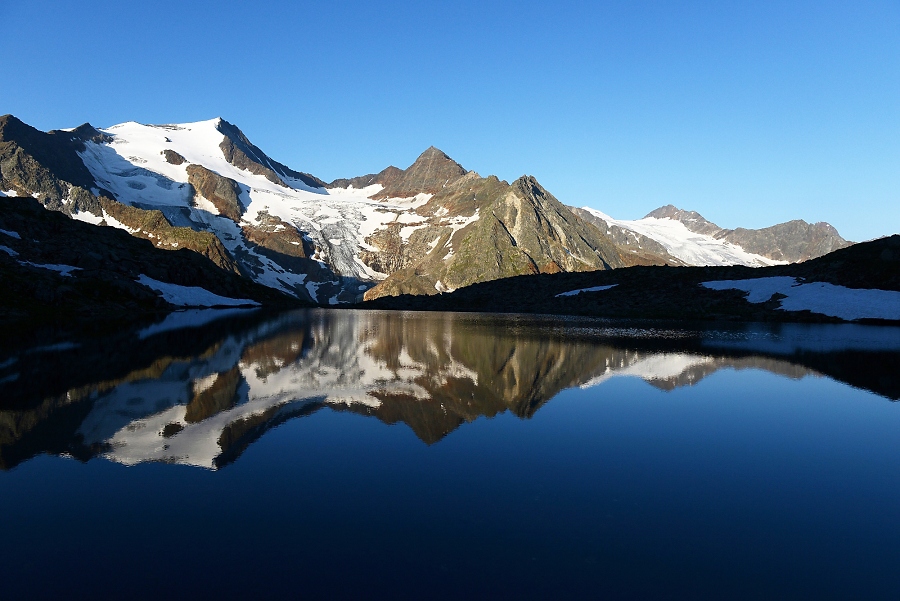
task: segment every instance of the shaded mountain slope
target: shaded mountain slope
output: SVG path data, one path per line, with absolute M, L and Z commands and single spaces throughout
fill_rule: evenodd
M 186 249 L 168 251 L 157 248 L 152 242 L 138 238 L 118 229 L 98 227 L 68 218 L 62 213 L 43 209 L 36 200 L 29 198 L 0 198 L 0 280 L 3 284 L 0 294 L 0 315 L 3 322 L 22 321 L 29 323 L 85 317 L 112 319 L 168 311 L 178 305 L 164 299 L 155 289 L 138 282 L 141 276 L 182 287 L 199 288 L 218 296 L 284 306 L 297 302 L 282 294 L 219 267 L 211 259 Z

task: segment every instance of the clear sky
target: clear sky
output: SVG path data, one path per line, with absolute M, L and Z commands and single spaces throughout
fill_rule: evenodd
M 153 2 L 0 0 L 0 51 L 3 57 L 0 114 L 11 113 L 40 129 L 72 127 L 88 120 L 99 128 L 130 120 L 146 123 L 188 122 L 221 116 L 234 123 L 273 158 L 327 180 L 379 171 L 390 163 L 405 169 L 427 146 L 436 145 L 467 168 L 511 181 L 523 174 L 533 175 L 564 204 L 595 207 L 619 219 L 634 219 L 668 202 L 700 213 L 723 227 L 762 227 L 795 218 L 833 223 L 846 238 L 863 240 L 900 231 L 900 1 L 782 1 L 469 2 L 204 2 L 157 0 Z

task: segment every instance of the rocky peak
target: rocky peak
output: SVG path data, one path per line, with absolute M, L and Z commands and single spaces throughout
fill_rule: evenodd
M 644 218 L 653 218 L 662 219 L 666 218 L 678 221 L 684 224 L 687 229 L 695 233 L 714 236 L 723 230 L 720 227 L 706 219 L 696 211 L 687 211 L 670 204 L 654 210 L 647 214 Z
M 436 147 L 431 146 L 420 155 L 410 167 L 396 174 L 389 181 L 386 177 L 381 181 L 375 181 L 371 183 L 381 183 L 385 188 L 372 198 L 378 199 L 389 198 L 405 198 L 412 197 L 420 193 L 436 194 L 459 178 L 468 173 L 462 166 Z

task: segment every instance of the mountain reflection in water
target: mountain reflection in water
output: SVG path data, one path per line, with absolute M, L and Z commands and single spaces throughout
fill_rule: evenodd
M 326 407 L 377 418 L 387 424 L 405 423 L 423 442 L 433 445 L 466 422 L 507 411 L 526 419 L 565 388 L 597 386 L 616 376 L 638 377 L 663 390 L 692 385 L 720 369 L 759 369 L 791 378 L 827 375 L 894 400 L 900 397 L 900 333 L 897 329 L 860 326 L 740 326 L 727 330 L 621 327 L 606 322 L 533 317 L 430 313 L 401 313 L 323 310 L 270 316 L 237 311 L 183 315 L 136 333 L 123 333 L 118 339 L 92 340 L 49 348 L 24 350 L 0 362 L 0 466 L 8 469 L 39 453 L 65 454 L 84 460 L 99 456 L 128 465 L 149 461 L 185 464 L 217 469 L 237 459 L 250 444 L 286 420 L 303 417 Z M 190 328 L 178 327 L 207 320 L 219 318 Z

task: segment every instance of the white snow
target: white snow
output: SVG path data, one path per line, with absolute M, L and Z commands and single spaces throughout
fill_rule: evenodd
M 81 268 L 73 266 L 58 264 L 38 264 L 27 261 L 19 261 L 20 264 L 55 271 L 64 277 L 72 277 L 71 272 L 82 269 Z
M 12 231 L 0 229 L 0 234 L 3 234 L 10 237 L 17 239 L 21 239 L 21 235 L 14 231 Z
M 217 295 L 201 287 L 184 286 L 158 281 L 142 274 L 136 281 L 140 284 L 159 292 L 166 301 L 177 306 L 202 307 L 260 305 L 255 301 L 248 299 L 235 299 Z
M 583 293 L 595 292 L 607 290 L 613 288 L 619 284 L 612 284 L 610 285 L 605 285 L 579 289 L 565 292 L 561 293 L 555 295 L 556 298 L 562 297 L 573 296 Z
M 821 282 L 804 283 L 793 277 L 782 276 L 752 279 L 712 281 L 701 283 L 704 287 L 715 290 L 735 289 L 747 292 L 747 301 L 754 303 L 761 303 L 770 299 L 774 294 L 779 293 L 787 296 L 781 300 L 781 309 L 791 311 L 808 310 L 812 312 L 848 320 L 868 318 L 900 320 L 900 292 L 875 289 L 854 289 Z
M 677 377 L 690 368 L 709 363 L 713 361 L 712 357 L 683 353 L 655 353 L 644 356 L 638 353 L 630 363 L 619 365 L 608 365 L 603 373 L 580 386 L 580 388 L 584 389 L 596 386 L 614 377 L 637 377 L 646 381 L 663 380 Z
M 10 256 L 13 257 L 17 256 L 19 253 L 16 251 L 6 246 L 2 245 L 0 245 L 0 252 L 4 252 Z
M 786 264 L 782 261 L 777 261 L 745 251 L 739 246 L 705 235 L 692 232 L 680 221 L 666 218 L 662 219 L 649 217 L 638 220 L 616 220 L 597 210 L 589 207 L 583 207 L 584 210 L 607 222 L 611 226 L 617 226 L 626 230 L 630 230 L 654 240 L 663 245 L 670 254 L 689 265 L 698 266 L 733 265 L 762 266 Z

